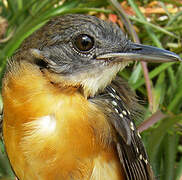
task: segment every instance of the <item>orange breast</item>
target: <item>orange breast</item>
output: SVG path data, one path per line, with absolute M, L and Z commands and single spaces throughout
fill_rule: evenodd
M 110 135 L 110 130 L 109 125 L 102 114 L 78 92 L 74 92 L 70 94 L 62 92 L 49 83 L 42 74 L 39 69 L 27 63 L 22 63 L 19 68 L 19 65 L 6 74 L 3 84 L 4 117 L 3 124 L 3 131 L 6 149 L 12 166 L 20 180 L 30 180 L 34 179 L 41 180 L 67 180 L 72 179 L 95 180 L 103 180 L 107 179 L 116 180 L 123 179 L 119 161 L 112 146 L 104 143 L 103 139 Z

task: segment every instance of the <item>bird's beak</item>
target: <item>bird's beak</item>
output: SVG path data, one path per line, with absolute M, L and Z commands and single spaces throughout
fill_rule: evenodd
M 134 43 L 130 43 L 130 44 L 127 51 L 126 49 L 125 52 L 114 52 L 103 54 L 98 56 L 97 59 L 103 59 L 107 60 L 108 59 L 113 60 L 118 62 L 129 61 L 134 61 L 134 60 L 150 62 L 169 62 L 178 61 L 182 61 L 182 59 L 176 54 L 172 52 L 162 49 L 150 46 Z

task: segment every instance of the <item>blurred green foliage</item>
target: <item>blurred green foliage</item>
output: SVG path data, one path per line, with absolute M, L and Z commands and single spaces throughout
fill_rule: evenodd
M 161 116 L 156 119 L 152 116 L 150 121 L 157 121 L 154 125 L 146 130 L 142 134 L 156 177 L 162 180 L 180 180 L 182 177 L 182 121 L 182 63 L 150 64 L 148 65 L 153 98 L 152 110 L 148 108 L 147 97 L 147 92 L 142 68 L 140 63 L 136 63 L 118 74 L 128 81 L 130 85 L 136 92 L 140 99 L 144 99 L 146 101 L 145 105 L 146 111 L 145 119 L 148 119 L 154 112 L 161 110 L 165 117 Z M 99 16 L 104 13 L 107 18 L 109 13 L 115 13 L 107 1 L 99 0 L 64 0 L 66 1 L 52 0 L 0 0 L 0 79 L 2 78 L 8 57 L 11 57 L 14 52 L 19 46 L 25 38 L 29 36 L 33 32 L 44 24 L 52 17 L 68 13 L 87 13 L 96 14 Z M 165 0 L 158 2 L 150 0 L 140 1 L 129 0 L 125 3 L 121 2 L 126 6 L 125 9 L 132 10 L 133 14 L 128 15 L 134 26 L 142 43 L 156 46 L 162 48 L 168 49 L 179 54 L 182 58 L 182 46 L 181 42 L 182 32 L 182 4 L 180 0 Z M 14 177 L 7 159 L 2 141 L 0 141 L 0 177 Z M 155 7 L 157 2 L 164 11 L 165 12 L 159 13 L 143 14 L 140 7 L 146 8 L 150 3 L 154 3 Z M 2 17 L 7 21 L 8 26 L 3 34 L 1 34 L 2 27 L 6 25 L 6 22 L 1 23 Z M 168 11 L 171 7 L 175 11 Z M 163 20 L 159 19 L 163 16 Z

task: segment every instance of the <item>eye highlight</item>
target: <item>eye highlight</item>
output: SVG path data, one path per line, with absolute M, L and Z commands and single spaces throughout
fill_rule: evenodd
M 91 50 L 94 46 L 94 38 L 86 34 L 81 34 L 79 35 L 75 38 L 73 43 L 76 49 L 78 49 L 80 51 L 85 52 Z

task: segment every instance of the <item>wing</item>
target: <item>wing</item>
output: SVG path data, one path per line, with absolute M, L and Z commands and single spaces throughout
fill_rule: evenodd
M 113 139 L 118 153 L 118 156 L 123 167 L 126 175 L 127 180 L 155 180 L 152 169 L 149 163 L 148 157 L 143 144 L 139 133 L 137 130 L 133 120 L 139 113 L 140 109 L 134 94 L 128 87 L 128 85 L 122 81 L 118 76 L 117 79 L 112 82 L 111 85 L 107 86 L 104 92 L 96 97 L 93 100 L 104 114 L 106 115 L 109 122 L 115 130 L 115 135 Z

